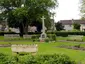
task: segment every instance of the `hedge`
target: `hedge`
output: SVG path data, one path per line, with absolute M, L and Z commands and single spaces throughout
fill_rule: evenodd
M 65 36 L 65 37 L 69 35 L 81 35 L 85 36 L 85 32 L 56 32 L 54 33 L 58 36 Z
M 85 32 L 45 32 L 48 34 L 56 34 L 56 36 L 64 36 L 65 37 L 69 35 L 84 35 L 85 37 Z M 20 34 L 20 33 L 8 32 L 0 32 L 0 36 L 4 36 L 4 34 Z M 40 32 L 34 32 L 36 33 L 32 32 L 28 32 L 27 34 L 32 35 L 40 35 L 42 33 Z
M 4 36 L 4 34 L 19 34 L 21 33 L 9 32 L 0 32 L 0 36 Z M 37 34 L 41 34 L 41 32 L 29 32 L 26 34 L 32 35 Z
M 45 55 L 26 55 L 20 56 L 21 55 L 12 56 L 7 56 L 5 55 L 0 53 L 0 64 L 76 64 L 76 62 L 71 60 L 67 55 L 63 54 L 59 54 Z

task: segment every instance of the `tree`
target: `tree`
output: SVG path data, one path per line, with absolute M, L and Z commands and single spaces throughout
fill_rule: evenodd
M 85 20 L 85 0 L 80 0 L 81 5 L 80 9 L 81 15 L 81 19 L 84 20 Z
M 8 22 L 10 26 L 14 27 L 18 27 L 17 26 L 21 29 L 23 30 L 19 31 L 22 33 L 27 33 L 25 32 L 27 30 L 27 27 L 26 25 L 30 24 L 31 22 L 36 21 L 41 22 L 41 16 L 45 15 L 43 16 L 48 17 L 49 20 L 51 15 L 50 16 L 50 12 L 51 14 L 50 9 L 52 9 L 56 7 L 57 0 L 25 0 L 24 3 L 20 0 L 1 0 L 0 5 L 2 9 L 5 9 L 5 11 L 3 11 L 7 16 L 6 17 L 8 18 Z M 21 9 L 21 4 L 24 4 L 24 7 L 22 8 Z M 21 28 L 21 25 L 24 25 L 24 27 L 22 26 Z M 26 30 L 24 30 L 25 27 L 26 29 Z M 50 23 L 47 21 L 46 21 L 46 22 Z M 26 13 L 26 17 L 25 15 Z M 24 32 L 21 32 L 22 31 Z
M 24 34 L 22 33 L 27 33 L 28 29 L 28 24 L 30 23 L 28 18 L 29 14 L 28 16 L 28 11 L 26 7 L 22 7 L 24 8 L 17 8 L 17 9 L 10 12 L 8 18 L 8 22 L 9 26 L 14 27 L 19 27 L 19 29 L 22 36 Z
M 56 28 L 57 31 L 64 30 L 64 25 L 63 27 L 62 23 L 58 22 L 55 24 Z
M 80 27 L 81 25 L 77 23 L 73 23 L 73 28 L 77 30 L 80 30 Z

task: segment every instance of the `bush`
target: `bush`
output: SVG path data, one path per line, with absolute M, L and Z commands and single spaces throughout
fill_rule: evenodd
M 16 34 L 18 33 L 10 32 L 0 32 L 0 36 L 4 36 L 4 34 Z
M 18 56 L 20 55 L 14 56 L 5 56 L 5 55 L 0 53 L 0 64 L 72 64 L 76 64 L 74 60 L 73 62 L 67 55 L 61 54 L 45 55 L 30 55 Z M 6 59 L 5 60 L 5 58 L 6 58 Z M 2 62 L 3 63 L 1 63 L 1 62 Z
M 53 34 L 52 38 L 55 42 L 56 40 L 56 36 L 57 35 Z
M 48 39 L 51 41 L 56 41 L 56 35 L 54 34 L 47 34 Z
M 47 32 L 46 35 L 47 33 L 49 37 L 49 34 L 55 34 L 56 36 L 60 36 L 67 37 L 69 35 L 85 35 L 85 32 L 76 31 L 74 32 L 62 32 L 59 31 L 55 32 Z M 36 36 L 37 38 L 40 37 L 41 32 L 37 32 L 33 33 L 34 32 L 28 32 L 28 35 L 38 35 Z M 0 32 L 0 36 L 4 36 L 4 34 L 20 34 L 20 33 L 8 32 Z M 34 37 L 33 36 L 33 38 L 34 38 Z
M 47 44 L 49 42 L 49 38 L 46 38 L 45 41 Z
M 21 33 L 9 32 L 0 32 L 0 36 L 4 36 L 4 34 L 19 34 Z M 40 32 L 28 32 L 27 34 L 32 35 L 36 35 L 34 34 L 38 35 L 42 33 Z
M 28 56 L 27 60 L 25 60 L 25 64 L 75 64 L 75 62 L 74 61 L 70 61 L 72 60 L 66 55 L 62 54 L 58 55 L 60 54 L 55 54 L 51 55 L 42 55 L 32 56 Z
M 73 47 L 81 48 L 80 47 L 80 45 L 82 44 L 78 44 Z
M 2 53 L 0 53 L 0 64 L 4 64 L 4 61 L 8 60 L 7 59 L 7 55 L 6 55 Z
M 56 36 L 68 37 L 66 36 L 71 35 L 83 35 L 84 37 L 85 33 L 85 32 L 79 32 L 81 31 L 77 32 L 79 31 L 75 32 L 55 32 Z

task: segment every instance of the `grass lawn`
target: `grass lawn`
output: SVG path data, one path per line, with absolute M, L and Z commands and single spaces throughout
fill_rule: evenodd
M 4 47 L 0 48 L 0 53 L 6 53 L 4 54 L 12 55 L 12 52 L 10 47 L 2 48 Z
M 36 44 L 34 43 L 38 44 L 38 50 L 37 54 L 55 54 L 53 53 L 61 54 L 65 54 L 69 56 L 70 56 L 70 58 L 74 60 L 79 61 L 85 62 L 85 51 L 77 50 L 68 49 L 64 48 L 59 48 L 56 46 L 63 45 L 70 45 L 71 46 L 79 44 L 80 43 L 76 43 L 72 42 L 74 43 L 67 42 L 63 42 L 49 43 L 43 43 L 35 42 L 21 41 L 12 41 L 8 42 L 0 42 L 2 45 L 2 43 L 9 44 L 7 43 L 18 44 Z M 0 48 L 0 52 L 8 54 L 12 54 L 11 49 L 12 48 Z M 85 44 L 82 43 L 81 46 L 85 47 Z
M 0 40 L 4 40 L 4 37 L 2 36 L 0 36 Z

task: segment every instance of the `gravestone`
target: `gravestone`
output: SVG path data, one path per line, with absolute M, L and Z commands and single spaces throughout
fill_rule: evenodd
M 41 42 L 44 42 L 47 37 L 46 33 L 45 32 L 46 28 L 45 27 L 45 22 L 44 24 L 45 17 L 43 15 L 41 19 L 42 19 L 42 32 L 40 38 L 39 38 Z

